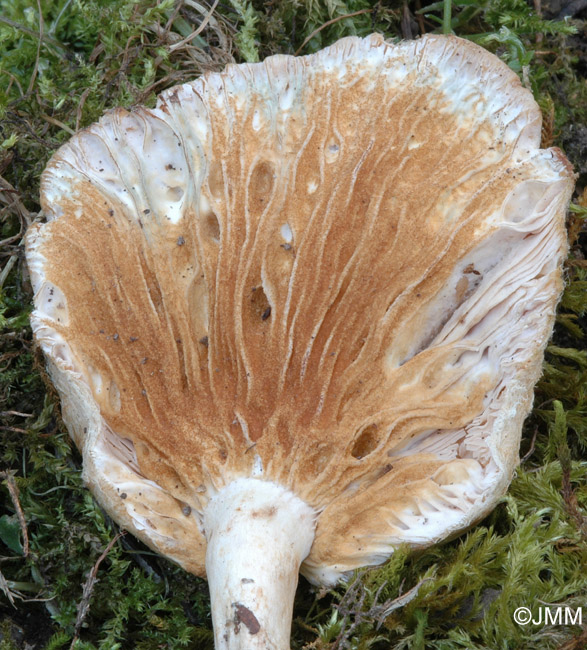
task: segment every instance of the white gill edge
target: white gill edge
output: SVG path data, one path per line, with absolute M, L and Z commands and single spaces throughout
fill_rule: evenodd
M 211 597 L 216 650 L 288 650 L 295 592 L 301 563 L 309 553 L 314 539 L 316 512 L 290 491 L 274 483 L 243 477 L 234 481 L 219 491 L 210 501 L 204 513 L 204 524 L 207 541 L 206 568 Z

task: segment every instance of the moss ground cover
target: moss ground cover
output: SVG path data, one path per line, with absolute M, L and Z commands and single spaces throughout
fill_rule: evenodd
M 460 538 L 418 554 L 400 548 L 385 567 L 362 571 L 335 590 L 317 593 L 301 581 L 294 614 L 293 647 L 319 650 L 398 648 L 453 650 L 480 648 L 581 650 L 587 646 L 587 308 L 587 2 L 496 0 L 428 3 L 362 0 L 40 0 L 0 0 L 0 649 L 105 649 L 212 648 L 212 636 L 206 584 L 151 553 L 107 518 L 80 482 L 80 459 L 60 421 L 58 400 L 45 380 L 42 361 L 32 344 L 28 319 L 32 295 L 21 248 L 24 228 L 38 216 L 39 176 L 51 154 L 78 129 L 92 123 L 110 106 L 152 105 L 158 91 L 234 61 L 254 61 L 275 53 L 310 53 L 345 35 L 380 31 L 390 38 L 412 38 L 426 32 L 452 32 L 477 42 L 503 58 L 533 92 L 544 113 L 543 145 L 563 147 L 580 177 L 568 219 L 570 254 L 566 267 L 566 288 L 522 444 L 522 464 L 507 496 L 489 517 Z M 517 625 L 512 617 L 515 608 L 557 606 L 582 609 L 583 619 L 544 625 Z

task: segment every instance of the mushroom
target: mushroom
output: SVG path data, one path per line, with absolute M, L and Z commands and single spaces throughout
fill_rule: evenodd
M 562 285 L 561 262 L 566 250 L 564 214 L 573 186 L 573 171 L 559 149 L 539 150 L 541 115 L 530 93 L 498 58 L 464 39 L 432 36 L 394 45 L 374 36 L 346 38 L 309 57 L 274 56 L 258 64 L 233 65 L 161 94 L 155 109 L 113 110 L 59 149 L 42 175 L 41 202 L 48 223 L 30 228 L 26 253 L 35 290 L 34 331 L 62 400 L 63 419 L 83 456 L 85 482 L 109 515 L 152 548 L 210 582 L 216 648 L 287 649 L 298 570 L 314 584 L 332 585 L 354 568 L 383 563 L 400 542 L 423 548 L 458 532 L 485 516 L 505 491 L 517 463 L 521 426 L 529 408 Z

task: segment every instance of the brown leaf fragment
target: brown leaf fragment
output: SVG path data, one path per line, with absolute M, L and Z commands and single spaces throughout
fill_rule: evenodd
M 586 647 L 587 641 L 587 627 L 583 627 L 582 631 L 579 635 L 572 638 L 567 641 L 559 646 L 557 650 L 580 650 Z
M 261 627 L 259 622 L 254 613 L 243 604 L 237 602 L 232 604 L 235 609 L 235 615 L 234 619 L 235 623 L 235 634 L 237 634 L 241 623 L 245 625 L 252 636 L 258 633 Z

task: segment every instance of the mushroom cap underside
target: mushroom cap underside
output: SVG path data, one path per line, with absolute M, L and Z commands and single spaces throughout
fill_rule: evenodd
M 36 294 L 32 323 L 62 398 L 64 418 L 84 458 L 84 476 L 98 498 L 120 523 L 189 570 L 203 575 L 205 544 L 200 516 L 212 495 L 238 477 L 249 476 L 283 485 L 318 512 L 315 542 L 302 570 L 314 582 L 330 583 L 350 568 L 382 562 L 399 542 L 427 545 L 463 528 L 487 513 L 505 490 L 517 462 L 521 425 L 528 410 L 562 285 L 560 267 L 566 247 L 564 213 L 574 183 L 571 169 L 559 150 L 540 150 L 540 110 L 513 72 L 485 50 L 454 37 L 433 37 L 392 45 L 376 35 L 363 39 L 350 37 L 308 57 L 274 56 L 259 64 L 234 65 L 162 94 L 155 109 L 113 110 L 57 151 L 43 175 L 41 201 L 48 223 L 32 228 L 27 239 L 27 254 Z

